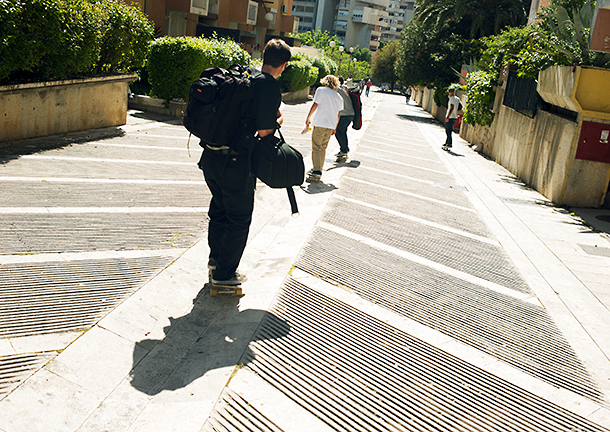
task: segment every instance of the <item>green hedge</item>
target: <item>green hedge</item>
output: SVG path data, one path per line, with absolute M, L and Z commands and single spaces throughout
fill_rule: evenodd
M 0 81 L 67 79 L 95 72 L 135 71 L 142 66 L 147 47 L 154 34 L 154 27 L 138 9 L 113 0 L 88 1 L 84 0 L 0 0 Z
M 168 100 L 175 98 L 187 100 L 190 86 L 200 75 L 203 70 L 213 66 L 227 68 L 233 64 L 250 65 L 250 55 L 235 42 L 231 40 L 212 38 L 178 37 L 164 37 L 154 40 L 151 44 L 146 62 L 149 82 L 152 86 L 151 95 L 159 98 Z
M 468 74 L 466 78 L 467 84 L 467 101 L 464 113 L 464 121 L 469 124 L 478 124 L 484 126 L 488 126 L 492 124 L 494 117 L 494 113 L 490 111 L 492 110 L 495 98 L 495 92 L 493 88 L 494 78 L 493 74 L 483 71 L 476 71 Z
M 319 56 L 314 58 L 312 62 L 313 66 L 318 67 L 318 76 L 315 84 L 319 85 L 321 79 L 330 74 L 335 75 L 337 74 L 338 67 L 336 63 L 328 57 Z
M 307 55 L 296 53 L 288 63 L 286 69 L 278 79 L 282 92 L 295 92 L 315 84 L 318 79 L 319 73 L 319 69 L 313 65 L 312 61 Z

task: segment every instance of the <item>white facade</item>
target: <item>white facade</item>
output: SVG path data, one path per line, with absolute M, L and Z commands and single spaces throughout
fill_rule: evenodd
M 413 17 L 415 1 L 395 0 L 390 0 L 390 5 L 386 8 L 386 12 L 388 12 L 388 16 L 384 18 L 386 26 L 381 33 L 381 41 L 388 42 L 400 39 L 401 32 L 404 25 L 410 22 Z
M 292 15 L 299 17 L 299 32 L 321 30 L 336 35 L 346 48 L 353 47 L 368 48 L 372 51 L 376 51 L 382 40 L 394 40 L 399 39 L 403 24 L 409 21 L 413 15 L 414 0 L 410 1 L 400 0 L 293 0 Z

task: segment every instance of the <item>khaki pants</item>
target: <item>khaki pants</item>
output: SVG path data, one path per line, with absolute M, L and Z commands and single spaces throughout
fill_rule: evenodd
M 322 171 L 324 163 L 326 153 L 326 149 L 329 141 L 332 135 L 333 129 L 324 128 L 320 127 L 314 127 L 312 134 L 312 153 L 313 171 Z

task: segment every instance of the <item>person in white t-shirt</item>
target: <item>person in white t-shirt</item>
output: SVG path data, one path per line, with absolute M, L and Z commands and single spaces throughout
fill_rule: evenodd
M 317 89 L 314 95 L 313 103 L 306 120 L 306 126 L 313 125 L 312 138 L 312 155 L 313 169 L 308 172 L 308 177 L 317 180 L 321 178 L 327 146 L 332 135 L 335 134 L 341 111 L 344 107 L 343 100 L 336 90 L 339 86 L 339 79 L 335 76 L 331 75 L 327 75 L 319 82 L 323 85 Z M 315 111 L 315 115 L 312 122 L 311 118 Z
M 457 119 L 458 115 L 458 111 L 460 102 L 459 98 L 455 95 L 455 91 L 452 87 L 448 91 L 449 97 L 447 111 L 445 121 L 445 126 L 447 138 L 445 143 L 442 147 L 443 150 L 450 150 L 452 147 L 452 137 L 453 127 Z

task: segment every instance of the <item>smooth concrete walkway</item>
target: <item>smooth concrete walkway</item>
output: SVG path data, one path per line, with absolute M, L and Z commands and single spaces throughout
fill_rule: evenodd
M 331 139 L 322 184 L 306 184 L 296 193 L 301 216 L 292 219 L 285 191 L 259 187 L 251 234 L 241 268 L 249 275 L 242 298 L 210 298 L 207 286 L 207 246 L 204 238 L 163 251 L 150 248 L 29 255 L 4 253 L 0 265 L 109 258 L 136 259 L 165 256 L 169 264 L 86 330 L 0 339 L 0 356 L 45 352 L 49 361 L 0 399 L 0 432 L 37 431 L 179 431 L 244 430 L 301 431 L 350 430 L 497 430 L 601 430 L 610 427 L 610 244 L 608 232 L 591 230 L 582 219 L 605 214 L 601 211 L 566 210 L 554 206 L 500 166 L 476 153 L 455 135 L 453 152 L 443 152 L 444 130 L 429 115 L 399 96 L 373 92 L 365 101 L 363 130 L 350 132 L 351 157 L 347 164 L 332 163 L 337 141 Z M 92 154 L 77 154 L 79 146 L 60 154 L 38 152 L 35 159 L 4 160 L 2 176 L 4 186 L 32 176 L 28 163 L 43 163 L 47 155 L 64 167 L 53 177 L 67 183 L 89 177 L 73 165 Z M 123 151 L 105 160 L 142 160 L 144 153 L 129 155 L 125 149 L 160 145 L 144 142 L 146 133 L 185 143 L 185 133 L 176 121 L 150 122 L 132 115 L 120 145 Z M 285 106 L 284 137 L 307 154 L 310 135 L 299 135 L 311 102 Z M 186 164 L 184 177 L 176 178 L 154 151 L 147 154 L 160 166 L 141 181 L 205 188 L 196 172 L 189 169 L 185 158 L 173 162 Z M 5 216 L 60 211 L 59 206 L 44 206 L 15 197 L 0 207 Z M 408 356 L 416 350 L 429 357 L 437 372 L 408 380 L 401 370 L 412 366 Z M 492 305 L 487 328 L 452 306 L 456 303 Z M 183 200 L 170 205 L 204 218 L 205 204 Z M 130 215 L 151 211 L 174 216 L 166 206 L 131 205 Z M 529 333 L 497 342 L 504 329 L 518 335 L 527 327 Z M 462 388 L 454 399 L 438 402 L 453 387 Z M 544 343 L 538 358 L 527 339 Z M 95 144 L 110 149 L 117 141 L 94 139 Z M 117 213 L 117 208 L 97 206 L 97 214 Z M 474 399 L 485 392 L 486 414 Z M 192 160 L 198 157 L 198 146 L 191 141 Z M 121 179 L 109 171 L 106 180 L 118 183 Z M 565 382 L 560 371 L 554 379 L 552 369 L 566 369 Z M 536 362 L 548 357 L 548 369 Z M 456 322 L 471 330 L 460 333 Z M 415 298 L 414 307 L 400 302 Z M 377 272 L 389 278 L 380 284 Z M 454 251 L 441 260 L 443 249 Z M 139 172 L 134 169 L 129 179 L 136 180 Z

